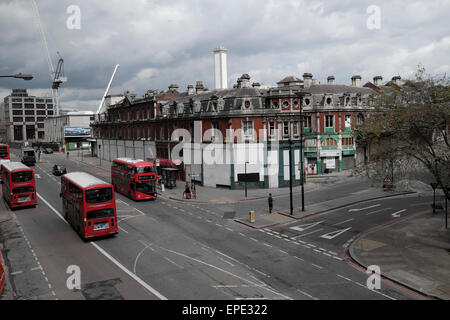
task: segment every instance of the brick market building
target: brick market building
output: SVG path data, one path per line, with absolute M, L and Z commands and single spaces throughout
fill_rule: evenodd
M 364 161 L 364 156 L 358 153 L 353 135 L 356 124 L 364 121 L 364 114 L 369 108 L 369 96 L 377 91 L 366 84 L 363 88 L 360 76 L 353 76 L 351 85 L 335 85 L 333 76 L 328 77 L 326 84 L 316 84 L 311 73 L 305 73 L 302 80 L 292 75 L 280 80 L 277 87 L 263 88 L 257 83 L 251 84 L 249 74 L 243 74 L 232 89 L 206 90 L 200 81 L 195 87 L 189 86 L 186 92 L 179 92 L 177 85 L 171 85 L 168 91 L 159 93 L 149 90 L 141 99 L 128 93 L 121 102 L 108 107 L 106 112 L 92 125 L 94 138 L 100 139 L 146 141 L 154 143 L 155 153 L 146 157 L 151 160 L 159 159 L 171 161 L 172 150 L 180 142 L 171 140 L 174 129 L 184 129 L 193 137 L 197 134 L 204 146 L 213 143 L 263 143 L 267 146 L 264 157 L 277 160 L 259 167 L 251 166 L 245 169 L 243 164 L 233 164 L 218 166 L 202 164 L 185 164 L 180 171 L 180 180 L 194 173 L 203 184 L 215 186 L 227 186 L 233 188 L 241 186 L 237 179 L 237 174 L 246 170 L 260 172 L 260 182 L 254 184 L 260 187 L 280 187 L 289 185 L 289 138 L 293 141 L 293 161 L 295 165 L 295 184 L 299 183 L 300 142 L 300 108 L 303 112 L 305 145 L 304 154 L 305 169 L 311 174 L 345 170 L 353 167 L 357 161 Z M 242 131 L 230 141 L 227 137 L 227 129 Z M 271 150 L 270 145 L 276 141 L 279 151 Z

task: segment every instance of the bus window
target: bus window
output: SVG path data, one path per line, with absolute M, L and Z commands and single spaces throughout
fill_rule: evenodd
M 86 201 L 88 203 L 97 203 L 104 202 L 112 200 L 113 197 L 112 188 L 103 188 L 99 189 L 87 190 L 85 191 Z
M 32 186 L 24 186 L 26 187 L 22 187 L 14 188 L 12 192 L 13 194 L 30 193 L 34 192 L 34 187 Z
M 137 167 L 133 169 L 135 169 L 134 173 L 140 174 L 149 173 L 154 173 L 156 172 L 154 168 L 154 167 L 149 166 L 147 167 Z
M 110 208 L 111 209 L 105 209 L 90 211 L 86 213 L 87 220 L 102 218 L 110 217 L 114 217 L 114 210 Z
M 33 179 L 33 175 L 31 171 L 25 171 L 21 172 L 15 172 L 11 174 L 11 178 L 12 182 L 16 183 L 21 182 L 27 182 L 32 180 Z

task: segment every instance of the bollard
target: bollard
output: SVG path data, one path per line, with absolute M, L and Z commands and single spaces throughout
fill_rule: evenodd
M 162 183 L 161 186 L 161 191 L 164 192 L 164 183 Z
M 254 211 L 249 211 L 249 221 L 253 223 L 254 221 L 255 223 L 255 218 Z

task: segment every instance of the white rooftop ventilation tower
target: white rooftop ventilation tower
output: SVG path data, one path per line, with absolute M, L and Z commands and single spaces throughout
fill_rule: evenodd
M 226 89 L 228 88 L 227 83 L 227 49 L 221 46 L 214 49 L 214 67 L 215 85 L 215 89 Z

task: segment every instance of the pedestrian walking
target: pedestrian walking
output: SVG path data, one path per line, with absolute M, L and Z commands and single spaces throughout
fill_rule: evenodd
M 269 211 L 270 215 L 272 212 L 273 204 L 273 200 L 272 195 L 270 192 L 269 195 L 268 199 Z

